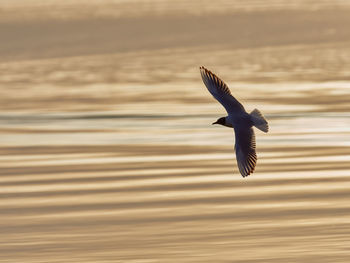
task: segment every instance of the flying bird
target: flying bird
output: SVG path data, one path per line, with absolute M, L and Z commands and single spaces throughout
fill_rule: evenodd
M 251 113 L 247 113 L 242 104 L 234 97 L 232 95 L 227 85 L 222 80 L 209 70 L 202 66 L 200 69 L 201 76 L 204 83 L 208 90 L 217 101 L 220 102 L 225 109 L 228 115 L 220 118 L 212 124 L 219 124 L 234 129 L 235 137 L 235 145 L 236 157 L 239 170 L 242 176 L 245 177 L 253 173 L 257 162 L 256 147 L 255 135 L 254 133 L 253 126 L 266 133 L 267 133 L 269 128 L 266 120 L 262 114 L 258 109 L 254 109 Z

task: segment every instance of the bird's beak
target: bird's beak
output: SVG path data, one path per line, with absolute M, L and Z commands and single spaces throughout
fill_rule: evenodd
M 213 123 L 212 124 L 212 125 L 217 124 L 219 123 L 216 121 Z

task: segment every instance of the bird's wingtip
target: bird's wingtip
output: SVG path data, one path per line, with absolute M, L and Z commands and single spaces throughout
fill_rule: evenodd
M 212 72 L 203 66 L 200 66 L 199 68 L 201 72 L 201 73 L 208 74 L 214 74 Z

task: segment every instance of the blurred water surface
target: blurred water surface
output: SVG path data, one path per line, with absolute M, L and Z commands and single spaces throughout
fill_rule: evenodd
M 0 30 L 2 37 L 0 45 L 0 173 L 0 229 L 2 236 L 0 243 L 0 262 L 349 262 L 350 234 L 349 228 L 350 212 L 350 74 L 350 21 L 348 1 L 218 1 L 147 1 L 33 1 L 2 1 L 0 7 L 6 14 L 0 17 Z M 267 135 L 257 131 L 258 163 L 254 174 L 244 179 L 238 174 L 233 147 L 234 137 L 230 129 L 210 125 L 219 117 L 224 116 L 224 110 L 209 94 L 202 83 L 198 69 L 202 64 L 217 73 L 230 87 L 232 92 L 244 105 L 248 112 L 258 107 L 269 119 L 270 131 Z

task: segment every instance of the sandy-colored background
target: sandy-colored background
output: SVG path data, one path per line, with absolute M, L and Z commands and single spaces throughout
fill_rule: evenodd
M 222 0 L 218 1 L 122 0 L 83 1 L 33 0 L 1 0 L 0 8 L 0 262 L 277 262 L 350 262 L 350 1 Z M 229 129 L 209 125 L 224 114 L 224 110 L 209 94 L 202 83 L 198 69 L 202 64 L 226 80 L 234 94 L 250 111 L 257 107 L 265 114 L 270 124 L 270 133 L 256 132 L 259 159 L 255 174 L 244 179 L 238 174 L 233 147 L 233 133 Z

